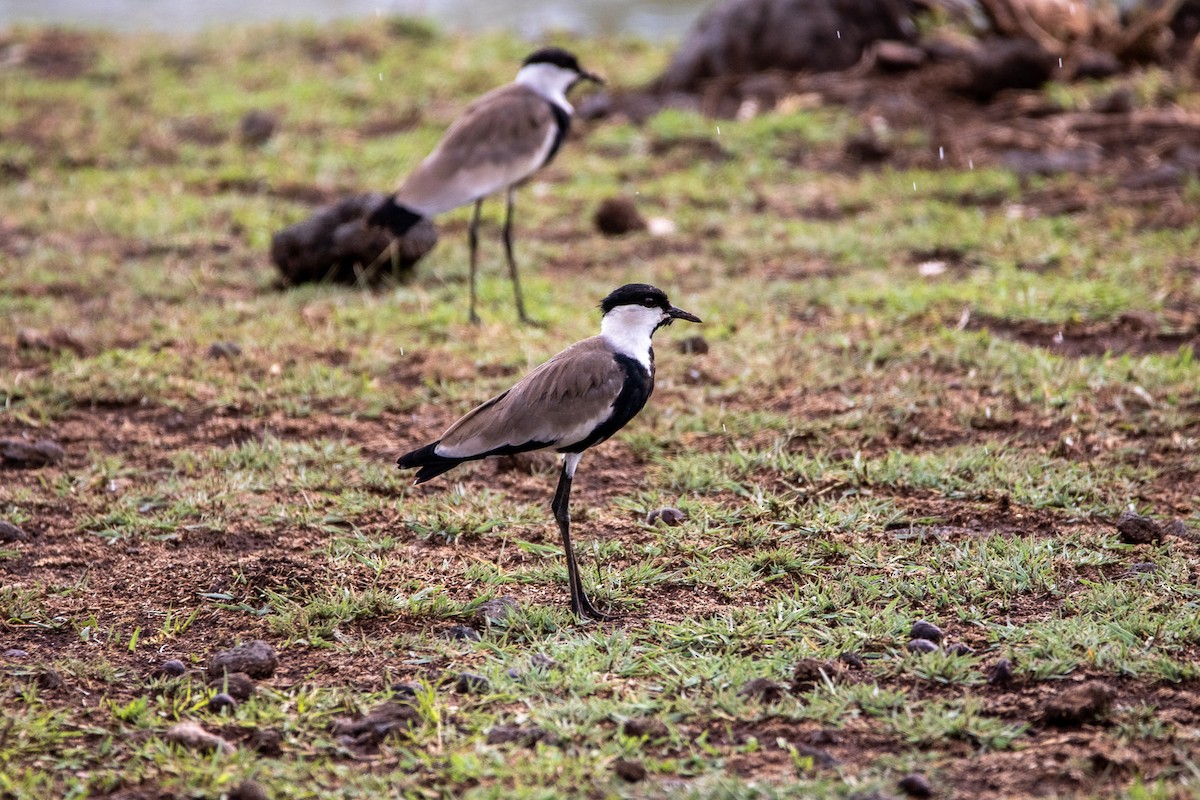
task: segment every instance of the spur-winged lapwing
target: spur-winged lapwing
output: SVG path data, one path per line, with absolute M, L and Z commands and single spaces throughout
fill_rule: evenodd
M 528 323 L 512 248 L 512 222 L 515 188 L 552 160 L 567 135 L 573 110 L 565 95 L 581 79 L 603 84 L 602 78 L 581 68 L 575 56 L 559 47 L 542 48 L 527 57 L 513 82 L 483 95 L 450 127 L 432 153 L 404 180 L 397 191 L 369 214 L 368 222 L 402 237 L 419 220 L 474 202 L 475 206 L 469 229 L 470 275 L 470 322 L 479 322 L 475 309 L 477 232 L 483 198 L 504 189 L 508 193 L 503 240 L 520 320 Z
M 611 437 L 641 410 L 653 390 L 655 369 L 651 338 L 657 329 L 678 319 L 701 323 L 697 316 L 672 306 L 663 290 L 644 284 L 626 284 L 602 300 L 601 334 L 573 344 L 528 374 L 513 387 L 475 408 L 448 428 L 437 441 L 399 457 L 400 468 L 417 468 L 416 481 L 418 485 L 467 461 L 537 450 L 554 450 L 564 454 L 552 511 L 561 531 L 567 565 L 572 611 L 580 617 L 608 618 L 594 607 L 584 592 L 570 538 L 569 497 L 573 478 L 585 450 Z

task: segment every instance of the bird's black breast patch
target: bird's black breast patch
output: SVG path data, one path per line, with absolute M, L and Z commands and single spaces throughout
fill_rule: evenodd
M 567 111 L 552 101 L 547 101 L 554 116 L 556 131 L 551 147 L 541 166 L 545 166 L 551 162 L 557 153 L 569 132 L 571 121 L 571 114 Z
M 605 441 L 622 428 L 639 413 L 649 399 L 654 387 L 654 376 L 652 368 L 648 370 L 638 360 L 619 353 L 614 355 L 614 360 L 624 369 L 625 379 L 622 388 L 613 404 L 612 414 L 586 438 L 578 443 L 564 448 L 560 448 L 560 452 L 579 453 L 596 444 Z M 653 366 L 653 354 L 651 350 L 650 360 Z

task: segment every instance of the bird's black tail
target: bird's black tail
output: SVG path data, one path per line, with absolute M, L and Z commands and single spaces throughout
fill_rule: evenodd
M 422 219 L 422 215 L 403 205 L 397 203 L 394 195 L 389 195 L 387 199 L 378 205 L 370 214 L 367 219 L 367 223 L 372 226 L 385 228 L 398 237 L 403 236 Z
M 418 468 L 415 484 L 421 484 L 450 470 L 469 459 L 450 458 L 438 455 L 435 451 L 438 441 L 418 449 L 401 456 L 397 459 L 397 465 L 403 469 Z

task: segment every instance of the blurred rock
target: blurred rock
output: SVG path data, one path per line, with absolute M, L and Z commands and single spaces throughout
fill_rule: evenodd
M 394 238 L 390 232 L 367 225 L 364 218 L 387 196 L 381 193 L 365 193 L 345 198 L 319 210 L 307 219 L 277 232 L 272 239 L 271 257 L 287 285 L 326 281 L 355 285 L 361 282 L 374 285 L 387 276 L 402 279 L 410 276 L 416 263 L 437 244 L 437 231 L 428 219 L 421 220 L 390 250 Z
M 227 712 L 231 713 L 237 708 L 237 700 L 228 693 L 220 692 L 211 697 L 208 703 L 208 709 L 215 713 L 222 714 Z
M 532 747 L 536 744 L 547 740 L 551 737 L 547 731 L 535 726 L 523 727 L 515 725 L 496 725 L 488 731 L 486 742 L 491 745 L 514 743 L 527 747 Z
M 593 220 L 596 229 L 601 233 L 607 236 L 619 236 L 638 231 L 644 230 L 648 227 L 645 219 L 640 215 L 632 198 L 625 196 L 615 196 L 603 200 L 595 213 Z
M 445 638 L 455 641 L 465 641 L 476 642 L 481 641 L 481 636 L 479 632 L 470 626 L 460 624 L 452 626 L 445 631 Z
M 488 623 L 494 623 L 504 621 L 518 610 L 518 604 L 512 597 L 500 596 L 486 601 L 477 608 L 475 614 L 476 619 Z
M 1058 56 L 1048 52 L 1029 39 L 1021 38 L 1000 38 L 979 41 L 979 47 L 969 54 L 970 77 L 961 90 L 981 102 L 988 102 L 1001 91 L 1008 89 L 1037 89 L 1049 80 L 1058 63 Z
M 640 718 L 632 718 L 625 721 L 622 726 L 622 731 L 626 736 L 634 738 L 645 738 L 650 741 L 664 738 L 669 735 L 668 727 L 661 721 L 651 717 L 644 717 Z
M 332 733 L 346 745 L 364 749 L 374 748 L 392 733 L 406 733 L 420 722 L 421 716 L 415 707 L 407 703 L 390 701 L 377 706 L 362 718 L 345 717 L 336 719 L 331 726 Z
M 48 332 L 32 328 L 20 328 L 17 334 L 17 345 L 21 349 L 57 352 L 68 350 L 79 356 L 86 355 L 86 345 L 75 335 L 63 328 L 55 328 Z
M 65 451 L 60 445 L 50 439 L 41 439 L 31 442 L 20 439 L 0 439 L 0 465 L 12 467 L 27 468 L 34 468 L 61 463 L 65 457 Z
M 800 659 L 793 669 L 791 691 L 796 694 L 805 693 L 821 685 L 827 680 L 832 683 L 840 683 L 845 677 L 846 668 L 842 663 L 809 657 Z
M 243 351 L 240 345 L 233 342 L 215 342 L 208 348 L 207 355 L 209 359 L 233 359 L 241 355 Z
M 649 512 L 646 521 L 648 525 L 653 525 L 660 521 L 667 525 L 672 527 L 681 525 L 687 519 L 687 515 L 682 511 L 678 509 L 670 507 L 660 508 Z
M 935 652 L 939 649 L 937 644 L 929 640 L 920 638 L 914 638 L 907 643 L 906 648 L 911 652 L 921 654 L 925 654 Z
M 623 758 L 619 758 L 613 764 L 613 769 L 616 774 L 624 780 L 631 783 L 639 782 L 645 779 L 647 771 L 645 767 L 640 761 Z
M 255 689 L 254 681 L 245 672 L 235 672 L 233 673 L 225 673 L 213 677 L 210 682 L 210 686 L 218 689 L 229 695 L 239 702 L 247 701 L 254 693 Z
M 915 69 L 923 65 L 927 59 L 926 51 L 922 48 L 905 42 L 887 40 L 876 42 L 873 47 L 874 63 L 877 69 L 888 72 L 899 72 Z
M 156 675 L 170 677 L 180 677 L 187 673 L 186 665 L 181 660 L 175 659 L 170 659 L 163 662 L 152 673 Z
M 1076 727 L 1092 721 L 1106 713 L 1116 695 L 1113 689 L 1097 681 L 1090 681 L 1085 683 L 1067 687 L 1049 701 L 1044 709 L 1043 718 L 1046 723 L 1062 727 Z
M 1066 150 L 1051 150 L 1029 151 L 1016 149 L 1005 151 L 1001 157 L 1001 164 L 1020 176 L 1049 176 L 1066 173 L 1073 174 L 1088 173 L 1102 165 L 1101 154 L 1096 150 L 1087 146 Z
M 744 698 L 769 703 L 778 701 L 785 696 L 785 687 L 776 681 L 766 678 L 755 678 L 746 682 L 737 694 Z
M 909 16 L 912 6 L 904 0 L 722 0 L 703 13 L 665 70 L 652 85 L 659 94 L 702 91 L 713 78 L 744 75 L 771 70 L 819 72 L 846 69 L 859 61 L 868 45 L 879 40 L 911 40 L 916 30 Z
M 910 632 L 910 639 L 925 639 L 937 643 L 941 642 L 944 635 L 941 629 L 937 626 L 923 619 L 919 619 L 913 625 Z
M 176 724 L 166 732 L 165 737 L 168 741 L 178 744 L 185 748 L 201 752 L 209 752 L 216 750 L 224 754 L 231 754 L 235 752 L 235 747 L 223 738 L 207 731 L 197 723 L 189 721 Z
M 224 651 L 218 652 L 209 659 L 208 670 L 210 681 L 223 677 L 223 673 L 244 673 L 253 679 L 267 679 L 273 675 L 278 664 L 276 653 L 270 644 L 262 640 L 255 640 Z
M 256 781 L 250 779 L 246 779 L 233 788 L 228 794 L 228 800 L 268 800 L 269 796 L 263 786 Z
M 933 789 L 931 783 L 925 776 L 918 773 L 910 773 L 898 782 L 898 787 L 911 797 L 926 798 L 933 796 Z
M 477 674 L 466 672 L 460 672 L 457 677 L 454 686 L 456 691 L 461 694 L 485 694 L 491 691 L 491 685 L 487 678 Z
M 265 144 L 275 133 L 278 123 L 277 117 L 270 112 L 257 109 L 247 112 L 242 118 L 239 125 L 240 139 L 243 145 L 251 147 L 259 147 Z
M 1000 658 L 996 662 L 988 671 L 986 677 L 988 684 L 1001 687 L 1005 687 L 1011 684 L 1013 677 L 1013 667 L 1011 661 L 1006 658 Z
M 676 341 L 676 349 L 682 354 L 700 355 L 709 353 L 709 345 L 702 335 L 692 335 Z
M 1154 520 L 1127 510 L 1121 514 L 1117 521 L 1116 526 L 1122 542 L 1129 544 L 1141 544 L 1160 543 L 1164 537 L 1164 532 L 1161 526 Z
M 28 540 L 28 536 L 22 529 L 15 525 L 6 521 L 0 521 L 0 543 L 9 543 Z

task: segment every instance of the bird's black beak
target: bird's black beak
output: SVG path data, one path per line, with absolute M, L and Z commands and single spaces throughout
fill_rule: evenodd
M 667 312 L 672 321 L 676 319 L 680 319 L 697 323 L 702 323 L 701 319 L 693 314 L 673 306 L 668 309 Z
M 605 85 L 605 80 L 599 75 L 586 70 L 580 72 L 580 80 L 587 80 L 601 86 Z

